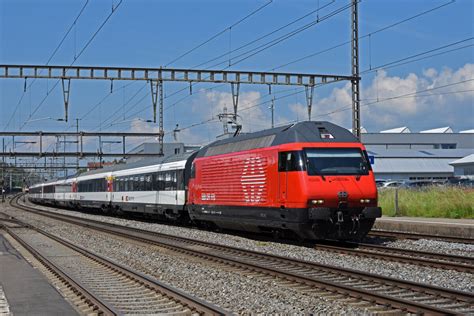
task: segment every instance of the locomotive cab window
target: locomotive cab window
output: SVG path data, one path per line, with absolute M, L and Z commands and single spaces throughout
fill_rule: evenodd
M 302 151 L 290 151 L 286 152 L 280 152 L 279 155 L 278 171 L 282 172 L 283 171 L 303 171 L 305 170 L 305 166 Z
M 358 148 L 306 148 L 305 150 L 307 161 L 308 175 L 367 175 L 371 168 L 367 156 Z

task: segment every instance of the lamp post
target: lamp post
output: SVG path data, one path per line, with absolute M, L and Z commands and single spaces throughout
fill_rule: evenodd
M 1 187 L 2 203 L 6 202 L 5 201 L 4 192 L 4 176 L 5 158 L 5 142 L 3 137 L 2 140 L 2 149 L 3 153 L 2 160 L 2 176 L 0 180 Z

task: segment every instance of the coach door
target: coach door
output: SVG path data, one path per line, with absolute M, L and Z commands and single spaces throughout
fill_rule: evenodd
M 159 190 L 158 203 L 162 205 L 169 206 L 176 206 L 178 201 L 177 186 L 177 179 L 176 170 L 169 170 L 167 171 L 162 171 L 158 172 L 157 179 Z

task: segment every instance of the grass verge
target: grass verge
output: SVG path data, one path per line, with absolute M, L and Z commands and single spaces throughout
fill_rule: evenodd
M 414 189 L 402 188 L 398 190 L 398 198 L 399 216 L 420 217 L 455 218 L 463 218 L 474 219 L 474 189 L 470 189 L 451 187 L 430 187 L 428 188 Z M 384 190 L 379 190 L 379 206 L 381 206 L 383 211 L 383 215 L 390 216 L 395 216 L 395 189 L 386 189 Z

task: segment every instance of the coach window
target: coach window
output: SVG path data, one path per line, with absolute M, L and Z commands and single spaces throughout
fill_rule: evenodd
M 139 191 L 145 191 L 145 176 L 143 175 L 142 174 L 139 178 Z
M 171 171 L 170 173 L 169 171 L 165 173 L 165 190 L 167 191 L 172 190 L 172 180 Z
M 146 174 L 144 177 L 145 182 L 144 189 L 146 191 L 151 191 L 152 189 L 152 178 L 151 174 Z
M 279 154 L 278 171 L 282 172 L 283 171 L 303 171 L 306 169 L 305 168 L 302 151 L 291 151 L 287 152 L 280 152 Z
M 164 172 L 158 172 L 157 175 L 157 191 L 161 191 L 164 190 L 165 186 L 165 181 Z
M 172 190 L 176 190 L 177 188 L 177 171 L 175 170 L 176 171 L 171 171 L 172 183 L 172 188 L 173 186 Z
M 177 190 L 184 190 L 184 170 L 178 170 L 176 171 L 177 173 Z

